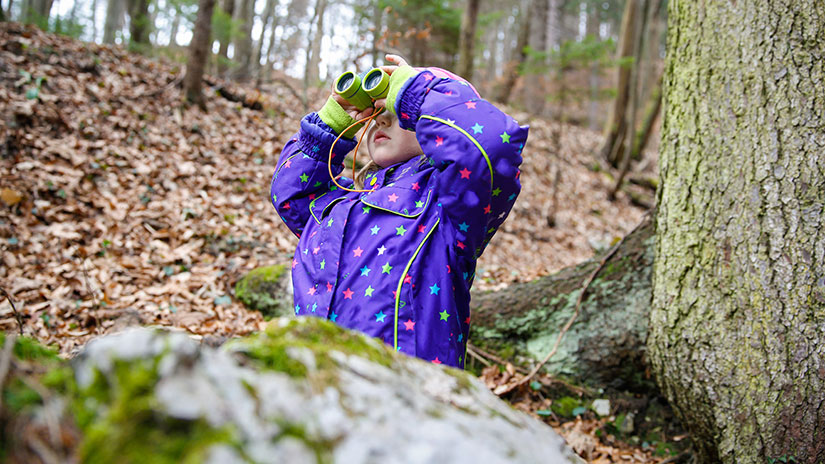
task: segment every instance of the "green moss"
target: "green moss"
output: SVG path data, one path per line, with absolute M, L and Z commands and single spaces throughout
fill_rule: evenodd
M 344 329 L 332 322 L 319 318 L 307 317 L 295 319 L 279 319 L 269 324 L 264 332 L 230 342 L 226 346 L 229 350 L 242 353 L 249 359 L 266 369 L 282 372 L 294 377 L 306 377 L 311 371 L 315 374 L 329 372 L 334 363 L 331 353 L 335 351 L 362 356 L 383 366 L 391 367 L 393 351 L 382 343 L 374 341 L 359 333 Z M 299 352 L 303 349 L 312 354 L 313 362 L 306 364 Z
M 34 339 L 26 336 L 16 337 L 16 342 L 14 348 L 14 354 L 16 358 L 25 361 L 61 361 L 57 354 L 57 349 L 44 346 Z M 0 333 L 0 346 L 4 346 L 6 335 L 5 333 Z
M 235 444 L 236 440 L 232 428 L 214 428 L 202 419 L 192 421 L 173 418 L 163 413 L 154 393 L 158 381 L 157 366 L 161 356 L 153 358 L 127 361 L 115 360 L 113 375 L 106 376 L 97 371 L 94 381 L 75 396 L 73 406 L 80 427 L 84 435 L 79 454 L 81 462 L 162 463 L 193 463 L 202 462 L 209 447 L 216 443 Z
M 573 410 L 584 405 L 582 403 L 579 399 L 567 396 L 566 396 L 553 401 L 551 405 L 551 410 L 558 415 L 563 417 L 570 418 L 574 417 Z
M 285 265 L 264 266 L 253 270 L 235 284 L 235 296 L 249 308 L 260 311 L 266 316 L 270 317 L 285 316 L 291 314 L 291 301 L 288 297 L 288 291 L 284 274 L 287 269 Z

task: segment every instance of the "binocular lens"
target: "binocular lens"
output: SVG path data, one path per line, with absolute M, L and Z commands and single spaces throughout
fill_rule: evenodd
M 339 78 L 336 84 L 336 90 L 339 92 L 343 92 L 347 90 L 352 84 L 355 78 L 354 74 L 350 72 L 347 72 Z
M 363 82 L 363 86 L 365 90 L 369 91 L 375 89 L 381 81 L 383 75 L 379 72 L 371 72 L 366 75 Z

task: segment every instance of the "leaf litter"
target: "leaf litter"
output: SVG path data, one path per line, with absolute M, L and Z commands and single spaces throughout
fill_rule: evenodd
M 13 23 L 0 23 L 0 169 L 0 190 L 0 284 L 9 293 L 23 321 L 23 332 L 59 349 L 64 358 L 72 355 L 91 338 L 136 324 L 175 327 L 198 337 L 234 337 L 260 330 L 266 322 L 258 312 L 246 310 L 233 294 L 234 283 L 254 267 L 288 262 L 298 241 L 280 221 L 268 198 L 269 181 L 280 150 L 296 129 L 303 113 L 292 92 L 282 83 L 262 86 L 261 92 L 240 84 L 221 82 L 222 87 L 240 95 L 254 95 L 263 110 L 227 100 L 205 85 L 207 112 L 183 105 L 179 81 L 183 66 L 126 52 L 123 48 L 76 41 Z M 511 108 L 510 114 L 532 126 L 521 175 L 523 190 L 510 215 L 478 263 L 477 289 L 494 289 L 530 280 L 580 262 L 612 244 L 636 225 L 645 211 L 622 191 L 612 203 L 607 197 L 613 178 L 593 161 L 602 137 L 590 130 L 529 117 Z M 605 451 L 603 442 L 593 435 L 595 421 L 550 421 L 589 462 L 659 462 L 636 447 Z M 18 331 L 17 315 L 7 300 L 0 302 L 0 326 L 5 331 Z M 546 409 L 546 399 L 513 404 L 532 414 Z M 324 89 L 310 89 L 311 107 L 319 107 L 327 96 Z M 655 176 L 655 153 L 646 153 L 646 174 Z M 493 389 L 508 382 L 487 374 L 481 376 Z

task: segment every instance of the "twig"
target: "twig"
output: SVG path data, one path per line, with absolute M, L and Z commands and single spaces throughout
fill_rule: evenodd
M 598 273 L 602 270 L 606 263 L 616 252 L 624 242 L 626 238 L 638 229 L 645 221 L 647 217 L 643 217 L 642 219 L 632 231 L 624 236 L 601 260 L 599 264 L 586 281 L 577 300 L 574 313 L 562 329 L 555 342 L 551 350 L 543 360 L 525 377 L 500 394 L 503 394 L 530 381 L 535 374 L 539 371 L 556 352 L 563 337 L 573 324 L 578 316 L 584 296 L 589 286 L 595 278 Z
M 689 454 L 690 454 L 691 448 L 687 448 L 677 455 L 664 460 L 659 463 L 660 464 L 669 464 L 676 463 Z
M 11 297 L 1 286 L 0 290 L 9 302 L 12 308 L 14 314 L 17 321 L 20 335 L 23 335 L 23 325 L 22 318 L 20 314 L 17 310 Z
M 17 335 L 11 333 L 6 336 L 2 354 L 0 354 L 0 392 L 2 390 L 9 367 L 11 363 L 11 357 L 14 345 L 15 347 Z M 2 395 L 0 395 L 0 409 L 2 409 Z
M 467 349 L 467 353 L 474 357 L 474 358 L 478 360 L 486 367 L 490 367 L 491 365 L 492 364 L 483 357 L 474 351 L 472 347 L 468 344 Z
M 522 368 L 511 363 L 495 355 L 477 347 L 471 344 L 468 344 L 468 350 L 473 350 L 477 354 L 484 357 L 489 360 L 493 361 L 501 365 L 512 364 L 515 370 L 524 374 L 528 373 L 527 369 Z
M 98 303 L 94 289 L 91 286 L 85 264 L 87 257 L 84 251 L 81 259 L 82 269 L 88 293 L 90 293 L 93 300 L 95 310 L 98 307 Z M 100 324 L 98 318 L 94 315 L 92 311 L 89 312 L 90 317 L 94 320 L 95 324 L 95 333 L 100 333 Z M 80 251 L 80 249 L 76 247 L 76 251 Z

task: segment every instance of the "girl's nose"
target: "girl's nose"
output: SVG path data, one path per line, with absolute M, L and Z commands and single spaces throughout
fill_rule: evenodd
M 392 123 L 392 115 L 387 111 L 385 110 L 375 118 L 375 122 L 380 126 L 389 127 Z

